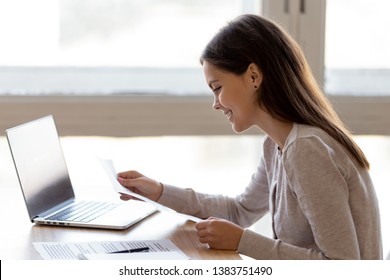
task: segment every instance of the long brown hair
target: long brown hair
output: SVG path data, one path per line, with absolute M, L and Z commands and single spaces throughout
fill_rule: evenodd
M 255 63 L 260 69 L 263 75 L 262 83 L 258 91 L 258 105 L 265 109 L 275 118 L 318 127 L 322 129 L 345 147 L 356 159 L 363 168 L 369 168 L 369 162 L 360 148 L 352 139 L 352 135 L 339 118 L 328 100 L 317 84 L 298 44 L 279 26 L 266 18 L 255 15 L 243 15 L 230 22 L 216 34 L 203 51 L 200 62 L 206 61 L 225 71 L 239 75 L 243 74 L 251 63 Z

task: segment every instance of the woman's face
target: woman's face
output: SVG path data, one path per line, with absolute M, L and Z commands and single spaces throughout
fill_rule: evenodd
M 216 110 L 221 110 L 232 125 L 234 131 L 238 133 L 246 130 L 256 124 L 256 118 L 258 115 L 260 108 L 257 102 L 256 90 L 255 86 L 259 87 L 259 77 L 254 76 L 252 71 L 249 68 L 243 75 L 238 75 L 228 72 L 223 71 L 204 60 L 203 68 L 206 81 L 214 94 L 214 101 L 213 108 Z

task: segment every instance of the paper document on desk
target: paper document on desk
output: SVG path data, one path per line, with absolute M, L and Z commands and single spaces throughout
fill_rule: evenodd
M 148 259 L 189 259 L 173 242 L 168 239 L 163 240 L 139 241 L 114 241 L 92 242 L 37 242 L 33 243 L 35 248 L 43 259 L 48 260 L 57 260 L 96 259 L 141 259 L 139 260 Z M 149 250 L 148 252 L 109 254 L 111 252 L 140 248 L 148 246 Z
M 165 206 L 161 204 L 149 199 L 126 188 L 119 183 L 117 179 L 117 173 L 114 167 L 112 160 L 99 158 L 99 160 L 103 168 L 107 174 L 115 191 L 121 193 L 127 194 L 137 198 L 153 205 L 159 210 L 161 211 L 165 211 L 174 212 L 184 217 L 189 220 L 196 222 L 198 222 L 202 220 L 202 219 L 193 216 L 180 213 L 177 212 L 172 209 Z
M 148 252 L 144 253 L 131 253 L 109 254 L 85 254 L 79 255 L 79 259 L 84 260 L 188 260 L 189 257 L 179 252 Z

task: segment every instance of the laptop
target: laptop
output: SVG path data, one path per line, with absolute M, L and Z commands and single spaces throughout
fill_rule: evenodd
M 125 229 L 138 222 L 155 212 L 156 208 L 151 204 L 136 200 L 111 202 L 82 200 L 76 199 L 74 191 L 67 168 L 54 119 L 51 115 L 28 122 L 6 130 L 6 135 L 11 152 L 29 216 L 32 222 L 38 224 L 62 226 L 69 226 L 112 229 Z

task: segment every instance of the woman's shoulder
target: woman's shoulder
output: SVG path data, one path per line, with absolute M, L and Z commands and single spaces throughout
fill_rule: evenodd
M 312 137 L 329 138 L 327 137 L 331 138 L 331 136 L 326 132 L 322 129 L 318 127 L 304 124 L 300 124 L 296 123 L 294 125 L 294 129 L 296 129 L 296 134 L 298 138 Z
M 318 127 L 302 124 L 300 124 L 294 123 L 294 126 L 287 139 L 285 145 L 286 148 L 294 143 L 299 142 L 306 142 L 310 141 L 322 143 L 326 145 L 335 146 L 333 145 L 338 145 L 338 142 L 326 132 L 322 129 Z
M 293 129 L 287 139 L 284 151 L 285 153 L 294 154 L 301 156 L 315 156 L 315 154 L 322 154 L 325 152 L 330 156 L 336 158 L 341 157 L 345 157 L 347 154 L 344 147 L 336 140 L 325 131 L 318 127 L 308 125 L 300 124 L 294 124 Z
M 286 140 L 283 151 L 285 151 L 298 144 L 302 144 L 313 141 L 314 142 L 320 142 L 327 143 L 333 145 L 336 141 L 328 134 L 320 128 L 308 125 L 294 123 L 293 127 Z M 266 136 L 263 145 L 264 153 L 274 153 L 278 149 L 278 145 L 268 136 Z
M 309 154 L 313 156 L 316 152 L 321 153 L 326 150 L 331 154 L 337 153 L 345 155 L 345 150 L 342 145 L 325 131 L 318 127 L 302 124 L 294 123 L 293 127 L 286 140 L 283 150 L 283 154 L 298 154 L 302 156 Z M 277 144 L 268 136 L 264 139 L 263 148 L 263 153 L 266 158 L 270 157 L 274 157 L 278 153 L 279 153 Z

